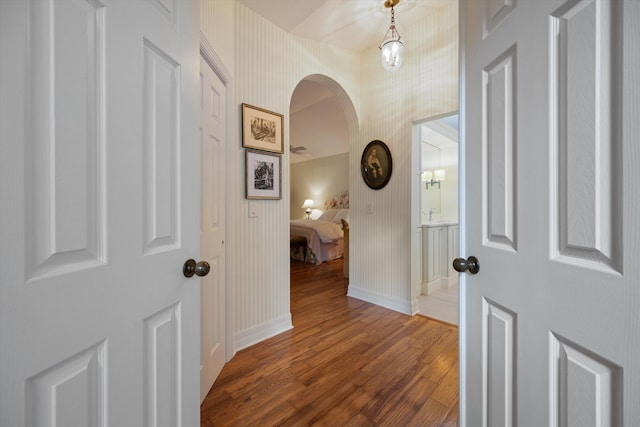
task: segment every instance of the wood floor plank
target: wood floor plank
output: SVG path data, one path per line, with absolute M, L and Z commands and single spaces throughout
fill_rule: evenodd
M 315 266 L 291 261 L 291 311 L 294 328 L 239 352 L 224 368 L 201 407 L 201 426 L 406 426 L 455 426 L 458 418 L 458 332 L 457 327 L 420 316 L 408 316 L 346 296 L 348 283 L 343 277 L 342 259 Z

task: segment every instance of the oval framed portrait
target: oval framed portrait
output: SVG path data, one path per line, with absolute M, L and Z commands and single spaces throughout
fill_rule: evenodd
M 368 186 L 375 190 L 383 188 L 388 183 L 392 173 L 392 159 L 390 151 L 386 144 L 379 140 L 373 140 L 367 145 L 362 154 L 361 163 L 361 172 L 363 179 Z

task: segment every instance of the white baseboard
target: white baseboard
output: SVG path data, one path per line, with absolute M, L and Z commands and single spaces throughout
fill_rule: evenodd
M 419 299 L 418 297 L 417 297 L 413 299 L 411 303 L 411 315 L 415 315 L 419 313 L 420 312 Z
M 448 288 L 458 288 L 459 282 L 459 275 L 456 271 L 456 273 L 449 276 L 448 279 Z
M 290 313 L 268 322 L 266 322 L 251 328 L 236 332 L 234 338 L 235 350 L 238 351 L 265 340 L 293 328 L 291 315 Z
M 412 305 L 410 301 L 403 300 L 385 295 L 383 295 L 364 289 L 358 288 L 350 284 L 349 284 L 347 296 L 362 300 L 374 304 L 408 315 L 412 315 L 414 307 Z
M 441 288 L 440 281 L 440 279 L 436 279 L 435 281 L 429 282 L 423 282 L 422 285 L 422 289 L 421 294 L 427 296 L 433 293 Z
M 428 296 L 441 289 L 456 287 L 458 286 L 459 275 L 457 273 L 447 277 L 443 277 L 436 279 L 431 282 L 426 283 L 422 282 L 421 294 Z

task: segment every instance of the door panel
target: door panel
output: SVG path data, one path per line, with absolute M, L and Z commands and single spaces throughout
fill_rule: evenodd
M 552 14 L 552 53 L 554 61 L 551 79 L 551 101 L 553 115 L 551 124 L 552 146 L 555 159 L 552 187 L 559 197 L 553 212 L 555 255 L 566 262 L 592 264 L 592 268 L 619 271 L 621 266 L 622 221 L 620 175 L 621 169 L 616 167 L 620 161 L 618 119 L 617 113 L 620 109 L 620 97 L 616 92 L 616 84 L 622 77 L 618 51 L 610 49 L 619 37 L 615 19 L 619 21 L 619 11 L 614 2 L 578 2 L 561 8 Z
M 94 426 L 198 425 L 198 362 L 199 282 L 182 277 L 182 263 L 199 253 L 198 233 L 197 88 L 197 4 L 182 1 L 172 13 L 182 20 L 170 22 L 148 1 L 75 0 L 57 1 L 0 1 L 1 55 L 0 92 L 0 207 L 0 272 L 0 425 L 19 426 L 87 425 Z
M 482 302 L 483 326 L 483 351 L 482 356 L 485 364 L 482 368 L 486 377 L 482 379 L 486 386 L 488 400 L 486 405 L 488 425 L 493 426 L 510 425 L 516 409 L 514 398 L 516 355 L 516 337 L 515 332 L 516 318 L 515 314 L 485 298 Z
M 586 349 L 571 342 L 560 336 L 551 333 L 549 337 L 550 358 L 551 362 L 550 371 L 550 390 L 553 397 L 550 401 L 550 425 L 554 426 L 571 425 L 581 426 L 622 425 L 622 368 Z
M 103 425 L 107 407 L 107 386 L 106 382 L 107 374 L 107 351 L 106 340 L 94 346 L 76 354 L 29 379 L 26 384 L 26 425 L 31 426 L 62 425 L 67 426 L 98 426 Z M 49 418 L 44 414 L 56 414 L 54 419 Z
M 627 101 L 638 94 L 638 75 L 624 71 L 639 64 L 632 40 L 638 41 L 640 8 L 634 1 L 560 0 L 506 2 L 469 0 L 461 3 L 464 31 L 462 123 L 464 127 L 465 185 L 464 244 L 466 255 L 478 256 L 481 267 L 477 276 L 465 275 L 461 292 L 464 314 L 461 324 L 463 378 L 461 420 L 465 425 L 512 425 L 527 426 L 554 425 L 582 426 L 636 424 L 639 414 L 630 396 L 637 396 L 640 372 L 634 350 L 640 343 L 637 310 L 630 308 L 640 306 L 640 270 L 634 266 L 640 250 L 640 224 L 630 206 L 637 203 L 640 184 L 634 165 L 640 157 L 634 147 L 640 134 L 633 115 L 638 113 L 638 103 Z
M 514 134 L 515 128 L 513 121 L 516 95 L 515 81 L 516 63 L 516 52 L 513 46 L 483 69 L 483 130 L 483 153 L 484 165 L 483 170 L 486 175 L 482 178 L 485 185 L 483 189 L 486 200 L 484 215 L 485 221 L 483 226 L 485 243 L 506 250 L 516 250 L 517 215 L 516 194 L 516 150 Z
M 144 381 L 144 406 L 145 410 L 144 417 L 145 425 L 154 426 L 170 426 L 181 425 L 180 402 L 181 385 L 179 381 L 181 370 L 180 362 L 181 348 L 181 325 L 183 318 L 181 311 L 181 305 L 176 304 L 166 308 L 144 320 L 144 350 L 143 357 L 145 370 Z
M 179 147 L 178 122 L 180 109 L 179 86 L 179 64 L 165 52 L 147 40 L 143 40 L 143 69 L 143 121 L 142 125 L 144 142 L 142 160 L 144 202 L 143 207 L 144 253 L 148 254 L 171 250 L 179 243 L 177 233 L 179 229 L 178 219 L 180 190 L 178 181 L 179 163 Z
M 31 65 L 27 83 L 31 89 L 26 99 L 28 109 L 26 123 L 39 125 L 28 126 L 25 147 L 25 169 L 30 178 L 25 184 L 27 248 L 27 278 L 32 279 L 94 267 L 105 263 L 105 225 L 104 204 L 106 176 L 103 166 L 105 161 L 105 136 L 101 130 L 105 124 L 104 94 L 99 89 L 105 82 L 102 71 L 104 56 L 104 9 L 86 1 L 41 3 L 31 9 L 27 21 L 30 27 L 30 49 L 25 58 Z

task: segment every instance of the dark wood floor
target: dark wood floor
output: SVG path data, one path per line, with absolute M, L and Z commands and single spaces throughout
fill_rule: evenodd
M 202 426 L 406 426 L 456 426 L 458 407 L 458 331 L 456 327 L 419 316 L 408 316 L 346 296 L 347 280 L 342 278 L 342 261 L 338 260 L 315 266 L 293 261 L 291 269 L 291 306 L 293 329 L 241 351 L 226 365 L 201 407 Z

